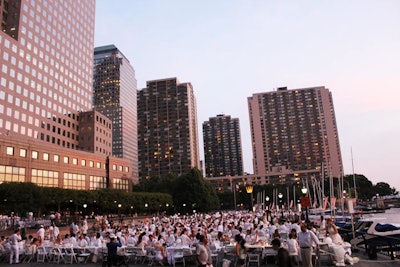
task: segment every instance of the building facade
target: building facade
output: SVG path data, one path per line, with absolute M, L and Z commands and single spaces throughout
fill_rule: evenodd
M 181 83 L 175 78 L 170 78 L 150 81 L 147 81 L 147 87 L 138 92 L 138 136 L 139 170 L 139 177 L 145 179 L 153 177 L 165 178 L 168 174 L 179 175 L 184 174 L 194 167 L 200 169 L 199 148 L 197 128 L 197 115 L 196 100 L 191 83 Z
M 310 171 L 310 174 L 337 177 L 341 177 L 343 173 L 342 161 L 332 95 L 326 87 L 315 87 L 289 90 L 284 87 L 271 92 L 253 94 L 248 100 L 253 154 L 253 166 L 255 175 L 265 176 L 271 173 L 304 173 Z
M 94 53 L 93 93 L 93 106 L 95 110 L 100 112 L 109 118 L 112 122 L 112 155 L 116 157 L 128 159 L 132 161 L 132 166 L 134 177 L 137 177 L 138 172 L 137 123 L 137 83 L 134 69 L 127 58 L 113 45 L 109 45 L 95 48 Z
M 102 154 L 107 157 L 112 156 L 112 121 L 104 115 L 99 112 L 92 110 L 94 111 L 82 112 L 79 115 L 79 145 L 80 149 L 86 151 L 98 154 Z
M 8 181 L 33 182 L 43 186 L 47 185 L 70 188 L 90 189 L 90 175 L 112 180 L 107 184 L 113 185 L 112 179 L 124 179 L 129 184 L 131 177 L 132 168 L 125 169 L 126 173 L 106 173 L 104 165 L 108 157 L 102 153 L 98 154 L 81 151 L 79 133 L 79 113 L 92 110 L 93 54 L 94 35 L 95 1 L 1 0 L 1 10 L 3 15 L 2 26 L 3 31 L 0 32 L 0 133 L 0 182 Z M 61 152 L 74 158 L 71 171 L 67 171 L 69 162 L 61 167 L 54 159 L 61 160 Z M 43 177 L 53 177 L 51 182 L 42 182 L 34 177 L 37 172 L 45 173 Z M 91 161 L 100 163 L 100 168 L 93 168 L 82 163 Z M 40 166 L 33 167 L 33 163 L 38 163 L 40 158 L 44 160 Z M 127 160 L 122 160 L 120 165 L 125 167 Z M 49 164 L 51 159 L 56 162 L 54 166 Z M 12 143 L 14 139 L 19 143 Z M 9 20 L 10 15 L 14 21 Z
M 203 123 L 203 140 L 204 144 L 205 166 L 206 177 L 232 176 L 243 175 L 243 163 L 241 143 L 240 127 L 238 118 L 232 118 L 228 115 L 219 115 L 208 119 L 210 120 Z

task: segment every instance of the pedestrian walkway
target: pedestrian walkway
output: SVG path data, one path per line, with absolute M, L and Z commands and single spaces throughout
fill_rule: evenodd
M 353 265 L 359 267 L 373 267 L 377 266 L 382 267 L 389 267 L 400 266 L 400 259 L 392 260 L 388 257 L 381 255 L 379 255 L 377 260 L 368 260 L 367 256 L 363 252 L 353 253 L 352 257 L 360 257 L 360 262 Z M 33 262 L 29 263 L 21 263 L 17 266 L 24 267 L 59 267 L 60 264 L 49 263 L 42 263 Z M 95 263 L 91 263 L 87 262 L 84 266 L 92 267 L 102 266 L 102 262 Z M 129 266 L 142 267 L 149 267 L 145 264 L 139 265 L 141 264 L 128 263 Z M 271 264 L 265 264 L 260 266 L 272 267 L 277 265 Z M 0 266 L 10 265 L 2 261 L 0 264 Z M 322 264 L 321 267 L 329 266 L 331 265 L 326 265 Z M 76 265 L 83 266 L 82 264 L 71 264 Z M 195 265 L 187 265 L 186 266 L 190 267 Z M 62 265 L 70 265 L 68 264 L 61 264 Z M 349 266 L 351 265 L 346 265 Z

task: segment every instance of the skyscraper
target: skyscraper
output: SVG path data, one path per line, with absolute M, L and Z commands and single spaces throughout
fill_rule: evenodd
M 5 114 L 0 121 L 0 127 L 3 131 L 35 138 L 68 148 L 76 148 L 78 144 L 78 127 L 77 112 L 90 110 L 92 105 L 91 93 L 92 77 L 94 26 L 95 4 L 91 2 L 45 1 L 37 1 L 11 0 L 2 2 L 2 9 L 13 6 L 13 16 L 20 19 L 11 28 L 0 35 L 2 71 L 1 75 L 0 108 L 0 113 Z M 13 34 L 12 30 L 16 24 L 19 29 L 18 34 Z
M 76 189 L 94 189 L 110 187 L 128 190 L 132 173 L 131 161 L 111 157 L 106 161 L 107 150 L 98 154 L 81 151 L 79 131 L 80 113 L 92 111 L 93 54 L 94 34 L 95 2 L 91 1 L 0 0 L 2 15 L 2 29 L 0 36 L 0 182 L 32 182 L 40 186 L 58 187 Z M 93 126 L 107 132 L 109 127 L 104 127 L 96 120 L 102 117 L 93 112 Z M 106 164 L 110 164 L 110 170 L 106 171 Z M 103 132 L 95 135 L 103 136 Z
M 208 119 L 210 120 L 203 123 L 203 135 L 204 145 L 205 165 L 206 177 L 214 177 L 232 175 L 230 176 L 243 175 L 243 164 L 241 142 L 239 119 L 237 118 L 232 118 L 228 115 L 219 115 Z
M 132 161 L 133 175 L 137 178 L 138 170 L 137 162 L 138 158 L 137 149 L 137 83 L 134 69 L 128 60 L 117 47 L 113 45 L 109 45 L 95 48 L 94 53 L 93 95 L 93 105 L 95 110 L 100 112 L 109 118 L 113 122 L 112 131 L 112 155 L 116 157 L 128 159 Z
M 195 167 L 199 169 L 200 162 L 199 158 L 197 126 L 197 111 L 195 97 L 191 83 L 181 83 L 175 78 L 170 78 L 150 81 L 147 81 L 147 87 L 138 92 L 138 127 L 139 177 L 146 179 L 153 177 L 165 177 L 169 174 L 180 175 L 188 172 L 191 168 Z
M 285 170 L 297 171 L 316 170 L 326 176 L 341 177 L 343 170 L 339 139 L 331 91 L 323 87 L 317 87 L 288 90 L 284 87 L 271 92 L 253 94 L 253 96 L 248 98 L 251 131 L 254 173 L 261 176 L 273 172 L 279 172 Z

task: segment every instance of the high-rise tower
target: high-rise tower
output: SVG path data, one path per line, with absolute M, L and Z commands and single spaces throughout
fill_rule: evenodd
M 147 87 L 138 92 L 138 136 L 139 158 L 139 177 L 146 179 L 152 177 L 165 177 L 169 174 L 180 175 L 186 173 L 193 167 L 200 168 L 197 127 L 197 111 L 195 97 L 191 83 L 181 83 L 175 78 L 158 80 L 147 81 Z
M 94 53 L 93 97 L 93 108 L 108 117 L 112 122 L 112 156 L 131 160 L 133 165 L 132 169 L 134 177 L 137 177 L 138 171 L 138 167 L 137 162 L 138 158 L 137 141 L 137 83 L 134 69 L 128 60 L 117 47 L 113 45 L 109 45 L 95 48 Z
M 2 30 L 0 36 L 0 182 L 31 182 L 41 186 L 86 190 L 110 187 L 116 189 L 129 190 L 132 174 L 131 161 L 110 156 L 109 147 L 105 147 L 111 138 L 111 122 L 101 114 L 92 111 L 93 56 L 94 35 L 95 1 L 5 0 L 0 0 Z M 91 137 L 99 138 L 92 142 Z
M 243 175 L 243 164 L 241 142 L 239 119 L 226 115 L 219 115 L 208 119 L 210 120 L 203 123 L 203 135 L 204 145 L 205 165 L 206 177 L 215 177 L 231 175 L 232 176 Z
M 298 171 L 317 170 L 321 173 L 321 168 L 325 176 L 341 177 L 343 173 L 342 161 L 332 96 L 331 92 L 324 87 L 317 87 L 288 90 L 284 87 L 271 92 L 253 94 L 253 96 L 248 98 L 252 144 L 254 174 L 262 176 L 272 172 L 279 172 L 285 170 Z

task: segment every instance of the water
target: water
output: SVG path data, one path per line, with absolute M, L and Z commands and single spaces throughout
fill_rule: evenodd
M 400 208 L 393 208 L 386 210 L 385 213 L 380 213 L 364 215 L 364 218 L 385 218 L 389 221 L 388 222 L 399 224 L 400 224 Z

